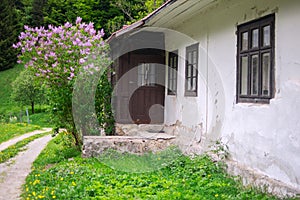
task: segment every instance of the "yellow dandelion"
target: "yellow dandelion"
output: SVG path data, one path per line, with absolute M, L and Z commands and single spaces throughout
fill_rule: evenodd
M 32 195 L 35 196 L 36 196 L 36 194 L 33 190 Z
M 72 171 L 69 173 L 72 175 L 75 173 Z
M 40 179 L 39 181 L 38 179 L 34 181 L 33 184 L 34 185 L 39 184 L 40 183 Z
M 63 181 L 63 178 L 60 178 L 61 181 Z
M 54 195 L 54 192 L 56 191 L 52 190 L 51 193 L 51 195 Z
M 73 184 L 71 185 L 76 186 L 76 183 L 74 182 L 71 183 Z
M 38 198 L 41 199 L 45 198 L 46 197 L 42 195 L 38 195 Z
M 51 197 L 54 199 L 57 197 L 54 195 Z
M 216 194 L 215 193 L 215 197 L 218 197 L 220 195 Z
M 29 189 L 27 188 L 29 187 L 26 187 L 26 191 L 27 193 Z

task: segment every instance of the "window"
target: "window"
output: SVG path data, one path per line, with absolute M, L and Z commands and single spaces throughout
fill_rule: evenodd
M 186 59 L 185 78 L 185 96 L 197 96 L 197 92 L 198 72 L 198 50 L 199 44 L 197 43 L 186 48 Z
M 268 103 L 271 98 L 273 98 L 274 82 L 274 27 L 275 15 L 270 15 L 260 19 L 243 24 L 238 26 L 237 34 L 238 38 L 237 65 L 237 102 L 249 102 Z
M 155 80 L 156 82 L 155 75 L 155 64 L 151 63 L 142 63 L 138 65 L 138 86 L 155 86 Z
M 177 89 L 177 79 L 178 61 L 178 51 L 174 51 L 169 53 L 169 59 L 168 64 L 169 62 L 168 75 L 168 95 L 176 95 Z

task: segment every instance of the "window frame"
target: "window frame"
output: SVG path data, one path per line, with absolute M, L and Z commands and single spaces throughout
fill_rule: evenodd
M 168 57 L 168 90 L 168 95 L 176 95 L 177 93 L 177 89 L 178 71 L 178 62 L 179 64 L 178 57 L 178 50 L 174 50 L 176 51 L 169 52 Z M 173 61 L 171 60 L 176 58 L 176 63 L 175 65 L 171 65 L 172 63 L 174 64 L 174 59 Z M 171 89 L 170 84 L 171 80 L 174 84 L 172 88 Z M 172 72 L 175 72 L 171 78 L 171 70 L 169 69 L 172 69 Z
M 186 53 L 185 60 L 186 58 L 185 69 L 185 91 L 184 96 L 191 97 L 196 97 L 198 93 L 198 74 L 199 56 L 199 43 L 197 43 L 186 47 Z M 196 50 L 196 63 L 189 63 L 188 56 L 190 52 L 192 55 L 192 59 L 190 60 L 194 60 L 193 54 Z M 193 79 L 197 79 L 195 81 L 195 87 L 191 84 L 191 87 L 192 88 L 194 87 L 195 89 L 188 89 L 188 84 L 189 84 L 188 80 L 191 79 L 191 83 L 192 83 L 193 83 Z M 189 73 L 189 68 L 191 71 L 191 76 L 189 76 L 188 71 Z M 194 67 L 196 70 L 195 69 L 196 74 L 194 74 Z
M 258 19 L 254 20 L 248 22 L 237 26 L 237 68 L 236 91 L 237 103 L 269 103 L 270 99 L 274 98 L 275 88 L 274 71 L 275 65 L 274 61 L 275 37 L 275 14 L 271 14 Z M 251 57 L 254 55 L 258 55 L 258 63 L 257 67 L 258 79 L 258 95 L 251 94 L 251 84 L 253 84 L 251 79 L 252 73 Z M 268 87 L 269 85 L 269 94 L 264 96 L 263 91 L 263 79 L 264 75 L 263 68 L 263 54 L 268 53 L 270 54 L 269 63 L 269 74 L 267 74 L 269 78 Z M 247 57 L 247 94 L 242 94 L 242 57 Z M 263 41 L 264 36 L 263 33 L 263 28 L 269 26 L 270 26 L 270 32 L 269 45 L 264 46 Z M 252 48 L 252 39 L 253 41 L 252 30 L 259 29 L 258 38 L 258 47 Z M 245 50 L 242 49 L 243 45 L 243 34 L 247 32 L 248 34 L 247 45 L 247 49 Z

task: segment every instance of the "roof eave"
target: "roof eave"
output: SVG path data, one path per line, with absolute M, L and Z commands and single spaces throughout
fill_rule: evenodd
M 137 28 L 139 28 L 145 25 L 150 19 L 158 14 L 164 9 L 168 6 L 172 4 L 178 0 L 168 0 L 162 5 L 151 13 L 142 19 L 130 25 L 125 28 L 119 30 L 113 33 L 107 40 L 108 43 L 113 39 L 129 32 Z

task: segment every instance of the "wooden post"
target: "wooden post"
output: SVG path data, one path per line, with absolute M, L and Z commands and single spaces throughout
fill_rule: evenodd
M 26 108 L 27 122 L 29 124 L 30 124 L 29 113 L 27 108 Z

